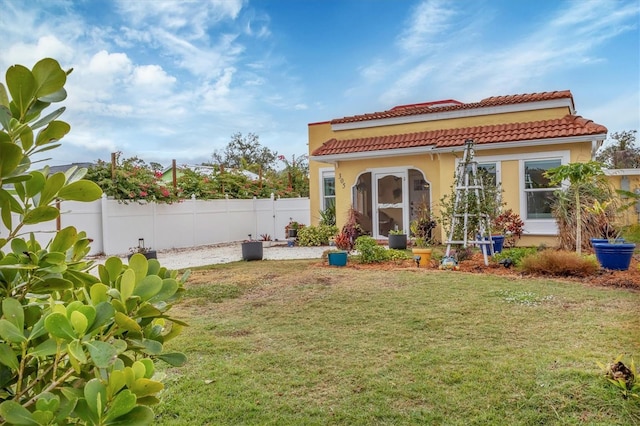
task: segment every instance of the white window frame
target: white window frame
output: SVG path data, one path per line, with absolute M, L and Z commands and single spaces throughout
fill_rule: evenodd
M 320 197 L 319 204 L 323 212 L 326 208 L 326 204 L 325 204 L 327 197 L 325 194 L 325 190 L 324 181 L 327 178 L 334 178 L 334 188 L 335 186 L 335 168 L 325 167 L 327 168 L 319 168 L 319 189 L 320 187 L 319 195 Z M 335 199 L 336 197 L 334 193 L 333 197 L 335 205 Z
M 527 209 L 525 187 L 524 164 L 527 161 L 545 160 L 560 159 L 562 165 L 570 163 L 570 150 L 562 150 L 560 151 L 550 151 L 533 153 L 511 154 L 488 156 L 476 156 L 474 159 L 479 163 L 497 163 L 496 170 L 496 177 L 499 183 L 502 183 L 501 168 L 501 162 L 506 161 L 519 161 L 519 204 L 520 216 L 524 223 L 524 235 L 558 235 L 557 223 L 554 218 L 546 219 L 526 219 L 526 213 Z

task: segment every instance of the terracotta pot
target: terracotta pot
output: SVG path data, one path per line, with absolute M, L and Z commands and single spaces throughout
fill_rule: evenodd
M 430 265 L 430 261 L 432 253 L 433 248 L 419 248 L 415 247 L 411 249 L 415 259 L 416 256 L 420 256 L 419 265 L 419 267 L 426 267 Z

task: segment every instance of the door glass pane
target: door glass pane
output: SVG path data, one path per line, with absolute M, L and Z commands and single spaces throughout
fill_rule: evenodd
M 402 178 L 396 176 L 388 175 L 378 179 L 378 204 L 398 204 L 403 202 L 402 185 Z
M 397 229 L 401 230 L 404 229 L 403 224 L 403 208 L 379 208 L 379 218 L 378 235 L 388 237 L 389 231 Z

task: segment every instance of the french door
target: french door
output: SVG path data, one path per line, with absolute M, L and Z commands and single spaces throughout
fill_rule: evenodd
M 375 225 L 373 228 L 373 234 L 374 238 L 387 238 L 390 231 L 397 229 L 409 232 L 408 186 L 407 171 L 399 171 L 397 172 L 382 172 L 374 173 L 374 197 L 373 222 Z

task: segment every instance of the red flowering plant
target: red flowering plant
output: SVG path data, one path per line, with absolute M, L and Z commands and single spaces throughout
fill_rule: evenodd
M 518 214 L 514 213 L 512 209 L 508 209 L 497 216 L 493 221 L 492 226 L 495 231 L 500 233 L 505 236 L 504 247 L 514 247 L 518 239 L 520 239 L 524 230 L 524 223 Z

